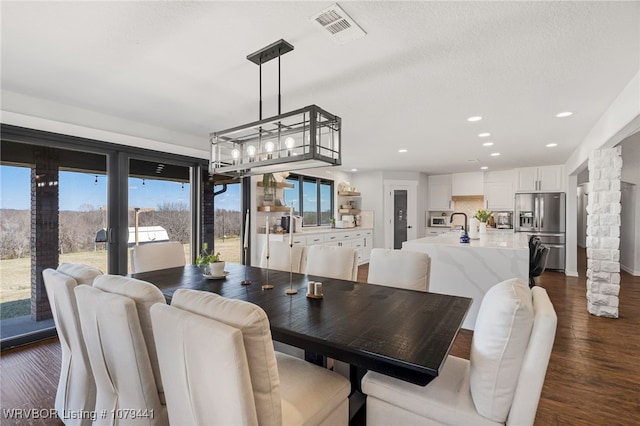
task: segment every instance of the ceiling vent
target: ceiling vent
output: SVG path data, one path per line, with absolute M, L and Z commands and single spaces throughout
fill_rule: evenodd
M 326 31 L 333 40 L 342 45 L 365 36 L 366 32 L 336 3 L 328 8 L 310 17 L 310 19 Z

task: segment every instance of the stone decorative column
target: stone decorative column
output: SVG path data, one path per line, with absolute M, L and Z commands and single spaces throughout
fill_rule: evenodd
M 31 169 L 31 320 L 38 321 L 52 318 L 52 313 L 41 272 L 47 268 L 57 268 L 59 260 L 59 212 L 58 159 L 57 150 L 43 147 L 34 149 L 35 157 L 35 167 Z
M 614 318 L 618 318 L 618 314 L 620 282 L 620 247 L 621 177 L 622 162 L 621 147 L 593 151 L 589 157 L 588 164 L 589 173 L 587 214 L 587 292 L 588 312 L 594 315 Z

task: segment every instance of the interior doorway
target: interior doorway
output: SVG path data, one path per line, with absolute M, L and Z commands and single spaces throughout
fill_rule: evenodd
M 385 247 L 389 249 L 402 249 L 402 243 L 409 240 L 416 239 L 417 235 L 417 217 L 416 213 L 417 197 L 417 182 L 397 181 L 384 181 L 385 195 Z

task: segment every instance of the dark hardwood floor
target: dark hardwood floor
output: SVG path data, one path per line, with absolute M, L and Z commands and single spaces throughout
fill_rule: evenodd
M 640 278 L 623 273 L 620 297 L 620 319 L 612 319 L 590 316 L 586 310 L 585 252 L 578 250 L 580 278 L 567 277 L 561 273 L 547 271 L 537 279 L 538 284 L 547 290 L 558 314 L 558 328 L 536 419 L 536 425 L 638 425 L 640 413 Z M 2 352 L 0 360 L 0 398 L 2 410 L 1 424 L 63 424 L 57 420 L 24 421 L 8 421 L 4 410 L 15 408 L 53 408 L 61 355 L 58 340 L 52 339 L 39 343 Z M 451 350 L 453 355 L 468 359 L 472 333 L 463 329 Z M 366 281 L 368 270 L 366 266 L 359 269 L 358 281 Z

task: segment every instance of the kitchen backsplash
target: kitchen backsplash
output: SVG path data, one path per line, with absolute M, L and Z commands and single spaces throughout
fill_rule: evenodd
M 476 213 L 480 209 L 484 208 L 484 200 L 459 200 L 457 201 L 453 201 L 453 211 L 451 212 L 433 211 L 430 212 L 431 217 L 436 216 L 441 216 L 444 212 L 446 217 L 450 217 L 452 212 L 460 212 L 465 213 L 470 220 Z M 459 215 L 455 216 L 453 221 L 453 225 L 464 226 L 464 217 Z

